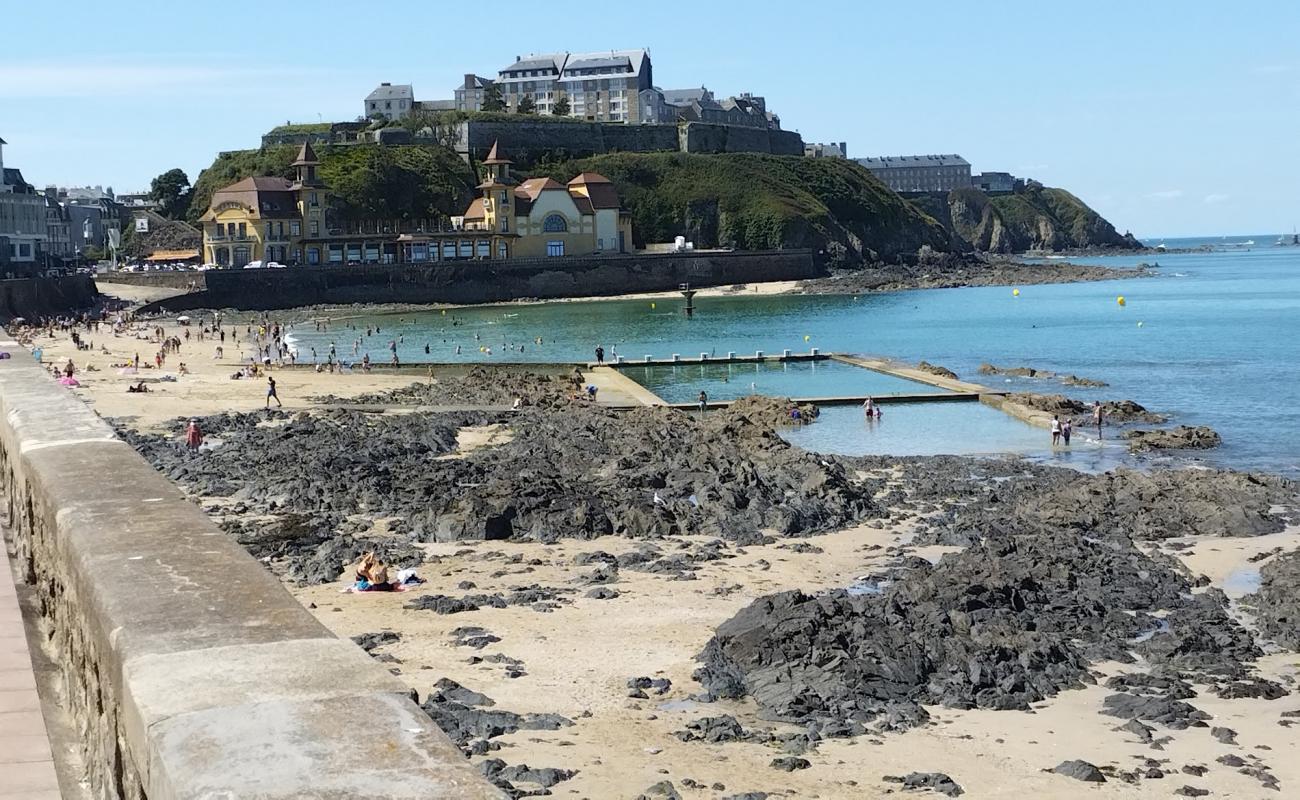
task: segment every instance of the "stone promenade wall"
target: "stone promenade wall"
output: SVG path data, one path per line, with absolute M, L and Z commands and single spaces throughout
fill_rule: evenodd
M 28 318 L 63 313 L 86 308 L 93 304 L 97 295 L 96 287 L 90 275 L 71 275 L 58 277 L 40 277 L 0 280 L 0 321 L 6 321 L 15 317 L 24 317 Z
M 383 265 L 211 271 L 206 274 L 207 290 L 164 300 L 145 309 L 163 308 L 172 311 L 200 308 L 231 308 L 265 310 L 323 304 L 373 303 L 441 303 L 474 304 L 525 299 L 547 299 L 673 290 L 683 283 L 703 287 L 778 280 L 806 279 L 822 274 L 808 250 L 647 255 L 619 255 L 556 259 L 517 259 L 503 262 L 485 261 L 444 262 L 425 265 Z
M 95 277 L 98 283 L 108 283 L 181 289 L 188 289 L 192 286 L 198 289 L 206 288 L 206 278 L 207 272 L 191 271 L 174 272 L 154 271 L 134 273 L 118 271 L 102 273 Z
M 85 405 L 51 379 L 19 345 L 0 334 L 0 349 L 13 355 L 0 361 L 0 488 L 25 581 L 34 586 L 51 650 L 66 679 L 71 714 L 81 734 L 93 797 L 114 800 L 337 798 L 500 798 L 413 702 L 405 686 L 351 643 L 329 634 L 270 574 L 129 447 Z

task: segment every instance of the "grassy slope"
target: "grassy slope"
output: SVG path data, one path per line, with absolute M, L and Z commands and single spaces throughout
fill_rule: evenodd
M 637 242 L 668 242 L 678 235 L 704 234 L 700 246 L 720 245 L 748 249 L 843 246 L 849 260 L 914 253 L 924 244 L 943 251 L 950 248 L 950 239 L 940 224 L 906 203 L 856 163 L 842 160 L 746 154 L 619 153 L 542 166 L 538 169 L 563 182 L 583 171 L 599 172 L 614 182 L 626 207 L 633 213 Z
M 339 196 L 341 203 L 338 210 L 345 216 L 356 218 L 415 219 L 462 213 L 477 182 L 474 174 L 452 150 L 436 146 L 321 145 L 315 149 L 322 162 L 319 175 Z M 195 221 L 207 208 L 214 191 L 249 176 L 268 175 L 292 178 L 295 170 L 290 166 L 300 148 L 295 145 L 285 145 L 256 150 L 234 151 L 221 154 L 196 180 L 189 218 Z
M 626 207 L 633 211 L 636 242 L 664 242 L 685 234 L 701 247 L 718 245 L 747 249 L 806 247 L 825 249 L 844 263 L 909 256 L 925 245 L 941 251 L 953 249 L 953 240 L 937 221 L 896 196 L 861 166 L 849 161 L 749 154 L 693 155 L 674 153 L 622 153 L 542 165 L 530 172 L 566 181 L 581 171 L 601 172 L 614 182 Z M 319 146 L 320 176 L 340 198 L 340 213 L 356 218 L 419 218 L 459 214 L 473 195 L 476 177 L 453 151 L 439 146 Z M 197 219 L 207 208 L 214 190 L 251 175 L 293 176 L 291 163 L 299 148 L 290 146 L 224 153 L 197 178 L 190 218 Z

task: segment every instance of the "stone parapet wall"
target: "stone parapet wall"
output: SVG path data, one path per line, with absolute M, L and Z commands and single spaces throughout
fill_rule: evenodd
M 677 125 L 628 125 L 620 123 L 525 121 L 470 121 L 459 123 L 452 138 L 456 150 L 476 160 L 483 159 L 496 142 L 514 160 L 525 163 L 556 157 L 581 158 L 613 152 L 646 152 L 677 151 L 695 153 L 719 153 L 752 152 L 803 157 L 804 151 L 803 140 L 798 132 L 694 122 Z
M 16 317 L 34 318 L 40 316 L 65 313 L 90 307 L 98 295 L 91 275 L 69 275 L 57 277 L 40 277 L 0 280 L 0 323 Z
M 109 800 L 192 798 L 502 798 L 501 792 L 485 782 L 411 698 L 408 688 L 352 644 L 331 635 L 260 565 L 139 456 L 82 402 L 58 384 L 16 343 L 0 335 L 0 348 L 13 356 L 0 361 L 0 489 L 24 580 L 33 586 L 52 658 L 63 669 L 70 714 L 81 737 L 92 796 Z
M 516 300 L 615 295 L 672 290 L 684 282 L 700 288 L 745 283 L 813 278 L 823 274 L 809 249 L 759 252 L 710 252 L 595 256 L 578 258 L 544 258 L 501 261 L 457 261 L 418 265 L 376 265 L 333 267 L 305 267 L 270 270 L 227 270 L 206 272 L 207 290 L 160 301 L 168 311 L 202 308 L 276 309 L 325 304 L 372 303 L 441 303 L 474 304 Z M 159 303 L 145 308 L 154 311 Z
M 170 272 L 162 271 L 140 272 L 136 273 L 117 271 L 98 274 L 95 279 L 97 283 L 130 285 L 182 289 L 205 289 L 207 272 L 193 271 Z

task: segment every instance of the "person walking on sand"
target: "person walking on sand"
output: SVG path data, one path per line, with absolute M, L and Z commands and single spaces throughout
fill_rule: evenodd
M 603 364 L 605 352 L 603 346 L 599 345 L 595 348 L 595 352 L 596 360 L 597 364 Z
M 1070 444 L 1072 429 L 1072 421 L 1068 418 L 1062 422 L 1061 431 L 1063 443 L 1067 448 Z
M 1061 423 L 1058 415 L 1054 415 L 1051 424 L 1051 431 L 1052 447 L 1059 446 L 1062 430 Z
M 200 448 L 203 442 L 203 435 L 196 419 L 191 418 L 189 421 L 185 434 L 186 445 L 189 450 L 196 453 Z
M 1101 405 L 1099 401 L 1094 401 L 1092 412 L 1093 418 L 1093 423 L 1097 430 L 1098 441 L 1102 438 L 1103 414 Z
M 277 403 L 277 407 L 282 407 L 282 403 L 278 397 L 276 382 L 272 376 L 268 375 L 267 377 L 268 383 L 266 402 L 266 408 L 269 408 L 270 399 L 275 399 Z
M 698 397 L 699 409 L 702 416 L 707 411 L 708 401 L 707 393 L 702 389 Z

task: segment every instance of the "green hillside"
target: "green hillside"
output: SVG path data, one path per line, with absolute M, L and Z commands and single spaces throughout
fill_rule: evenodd
M 845 265 L 914 256 L 923 245 L 942 252 L 965 248 L 937 222 L 893 193 L 863 168 L 851 161 L 751 154 L 693 155 L 674 153 L 622 153 L 541 165 L 518 178 L 547 174 L 564 182 L 583 171 L 597 171 L 611 179 L 634 218 L 635 244 L 671 241 L 680 234 L 700 247 L 733 247 L 739 249 L 813 248 L 826 251 L 833 262 Z M 460 214 L 474 194 L 477 178 L 454 151 L 440 146 L 323 145 L 316 150 L 322 162 L 320 174 L 338 198 L 340 212 L 351 218 L 416 219 Z M 207 208 L 214 190 L 252 175 L 293 176 L 291 164 L 299 148 L 289 145 L 223 153 L 197 179 L 189 216 L 195 221 Z
M 355 219 L 426 219 L 459 214 L 463 212 L 478 182 L 473 172 L 455 152 L 447 148 L 431 145 L 384 146 L 372 145 L 321 145 L 315 148 L 321 163 L 318 174 L 338 196 L 338 209 L 345 217 Z M 188 217 L 195 221 L 207 210 L 212 194 L 218 189 L 247 177 L 258 175 L 273 175 L 292 178 L 295 171 L 290 165 L 299 151 L 299 145 L 283 145 L 254 150 L 223 152 L 196 180 Z
M 743 249 L 810 247 L 828 252 L 833 260 L 848 264 L 914 255 L 925 244 L 941 252 L 953 249 L 953 240 L 938 222 L 904 202 L 862 167 L 850 161 L 756 154 L 617 153 L 541 166 L 537 169 L 563 182 L 584 171 L 600 172 L 617 185 L 623 204 L 632 212 L 636 243 L 671 241 L 680 234 L 700 247 L 732 247 Z

